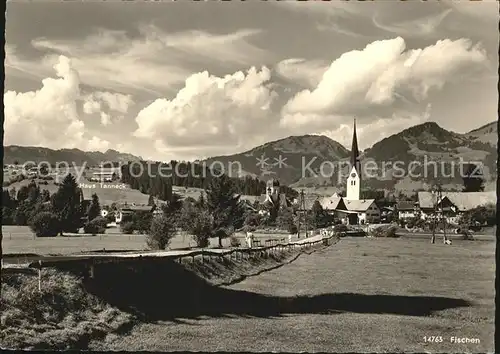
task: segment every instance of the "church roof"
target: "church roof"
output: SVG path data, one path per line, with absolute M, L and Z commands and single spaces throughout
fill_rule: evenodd
M 375 203 L 375 199 L 352 200 L 350 200 L 344 199 L 345 206 L 347 207 L 347 210 L 354 211 L 362 212 L 367 211 L 370 206 Z
M 353 136 L 352 140 L 351 155 L 351 166 L 356 167 L 356 169 L 358 173 L 359 176 L 360 174 L 360 169 L 359 152 L 357 139 L 356 126 L 356 122 L 354 118 Z

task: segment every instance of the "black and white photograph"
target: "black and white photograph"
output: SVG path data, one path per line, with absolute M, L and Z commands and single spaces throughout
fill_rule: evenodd
M 9 0 L 5 3 L 3 127 L 2 222 L 0 241 L 0 350 L 162 352 L 494 353 L 498 161 L 499 4 L 498 0 L 228 1 Z

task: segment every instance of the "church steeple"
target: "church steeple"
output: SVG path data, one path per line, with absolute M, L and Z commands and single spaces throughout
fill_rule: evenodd
M 359 153 L 357 140 L 356 125 L 356 119 L 354 119 L 354 126 L 352 143 L 351 154 L 351 166 L 356 168 L 356 169 L 359 175 L 360 172 L 359 159 Z

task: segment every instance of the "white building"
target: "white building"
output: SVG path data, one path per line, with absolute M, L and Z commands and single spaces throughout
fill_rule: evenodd
M 343 198 L 343 202 L 346 210 L 341 210 L 337 207 L 337 211 L 345 214 L 345 219 L 348 224 L 371 223 L 376 223 L 380 222 L 381 210 L 376 204 L 374 199 L 362 199 L 361 197 L 362 177 L 358 146 L 355 119 L 351 152 L 351 170 L 346 182 L 346 198 Z

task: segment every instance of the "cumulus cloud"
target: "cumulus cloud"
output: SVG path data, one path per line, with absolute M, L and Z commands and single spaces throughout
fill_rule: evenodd
M 126 95 L 117 93 L 97 91 L 83 97 L 83 112 L 90 115 L 92 114 L 99 113 L 101 120 L 101 124 L 105 126 L 109 125 L 113 122 L 119 120 L 122 116 L 128 112 L 130 106 L 134 104 L 134 102 L 131 95 Z M 115 113 L 120 113 L 123 115 L 116 116 Z
M 283 108 L 282 126 L 323 125 L 332 124 L 332 116 L 371 116 L 375 115 L 390 116 L 389 112 L 393 112 L 406 106 L 409 101 L 420 102 L 427 98 L 431 89 L 440 88 L 455 77 L 463 79 L 464 73 L 473 73 L 473 68 L 487 62 L 486 54 L 482 48 L 464 39 L 439 41 L 434 45 L 425 48 L 405 51 L 406 45 L 402 37 L 393 39 L 376 41 L 368 45 L 362 50 L 356 50 L 345 53 L 331 64 L 318 84 L 314 89 L 298 92 Z
M 78 73 L 73 68 L 70 59 L 61 55 L 58 62 L 54 67 L 56 74 L 59 78 L 45 78 L 42 82 L 42 86 L 38 91 L 22 92 L 8 91 L 4 94 L 5 116 L 4 128 L 5 132 L 5 144 L 29 145 L 42 146 L 58 149 L 63 147 L 72 148 L 92 149 L 97 148 L 101 149 L 110 144 L 96 136 L 90 138 L 85 132 L 85 125 L 78 115 L 77 102 L 81 96 L 79 87 L 80 81 Z
M 140 111 L 136 118 L 138 127 L 134 134 L 138 137 L 157 140 L 157 146 L 162 148 L 171 147 L 223 146 L 230 147 L 245 145 L 252 139 L 252 133 L 265 131 L 271 122 L 269 117 L 272 113 L 272 104 L 277 94 L 267 84 L 271 76 L 270 70 L 264 66 L 259 70 L 252 66 L 246 73 L 240 71 L 223 77 L 217 77 L 205 72 L 195 74 L 186 79 L 185 85 L 173 99 L 158 99 Z

